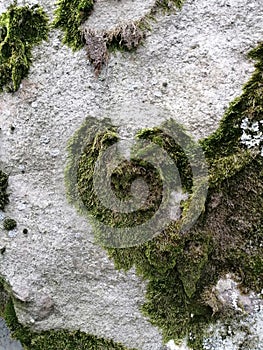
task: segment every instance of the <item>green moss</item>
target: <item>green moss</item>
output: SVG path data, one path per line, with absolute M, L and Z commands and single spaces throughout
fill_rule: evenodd
M 15 300 L 10 295 L 10 289 L 4 281 L 0 279 L 0 317 L 4 318 L 8 327 L 11 331 L 12 337 L 19 340 L 25 350 L 43 350 L 41 349 L 55 350 L 129 350 L 119 343 L 116 343 L 111 340 L 108 340 L 84 333 L 78 330 L 74 331 L 64 330 L 54 330 L 39 332 L 34 332 L 19 323 L 15 312 L 14 305 Z
M 8 175 L 4 173 L 4 172 L 0 170 L 0 210 L 4 210 L 5 205 L 9 203 L 7 192 L 6 192 L 8 184 Z
M 155 8 L 159 8 L 164 9 L 170 11 L 172 6 L 175 6 L 180 9 L 183 6 L 184 0 L 156 0 L 155 4 Z
M 15 1 L 14 4 L 9 6 L 6 12 L 0 16 L 0 92 L 5 88 L 9 91 L 16 91 L 19 87 L 22 79 L 28 74 L 32 58 L 31 51 L 34 45 L 38 44 L 43 40 L 47 40 L 48 26 L 48 18 L 42 9 L 37 5 L 30 7 L 28 5 L 23 7 L 17 7 Z
M 9 231 L 14 229 L 15 227 L 16 229 L 17 224 L 15 220 L 11 218 L 5 218 L 3 224 L 4 229 Z
M 193 169 L 198 167 L 203 162 L 195 160 L 198 156 L 198 152 L 193 141 L 178 124 L 171 120 L 167 121 L 161 128 L 155 128 L 139 132 L 132 150 L 130 160 L 123 159 L 116 145 L 119 140 L 115 128 L 105 121 L 99 121 L 94 118 L 89 118 L 75 134 L 69 145 L 70 161 L 66 170 L 66 179 L 69 199 L 82 213 L 87 214 L 93 224 L 96 238 L 102 245 L 119 247 L 136 245 L 140 242 L 149 240 L 163 228 L 162 222 L 170 221 L 168 209 L 171 191 L 177 189 L 189 194 L 191 203 L 183 208 L 185 219 L 190 211 L 189 219 L 181 223 L 186 226 L 190 220 L 195 220 L 195 216 L 199 215 L 194 206 L 201 203 L 202 193 L 206 191 L 204 178 Z M 107 161 L 106 156 L 119 162 L 112 172 L 107 170 Z M 169 134 L 172 129 L 181 141 L 182 145 L 177 145 Z M 137 208 L 133 204 L 141 194 L 145 194 L 145 199 L 139 200 Z M 138 178 L 142 182 L 137 185 L 136 196 L 132 186 Z M 105 179 L 110 176 L 110 187 L 105 191 Z M 101 198 L 108 198 L 107 205 Z M 104 195 L 99 196 L 98 192 L 104 191 Z M 114 195 L 108 195 L 108 191 L 113 191 Z M 107 153 L 110 148 L 113 154 Z M 143 224 L 150 222 L 148 226 Z M 101 170 L 97 171 L 99 165 Z M 158 211 L 158 216 L 154 215 Z M 193 181 L 194 174 L 196 179 Z
M 92 143 L 86 145 L 86 150 L 79 159 L 78 172 L 78 190 L 84 205 L 91 214 L 94 217 L 113 227 L 120 227 L 133 225 L 135 221 L 138 225 L 144 220 L 151 217 L 160 204 L 161 198 L 162 185 L 161 180 L 153 166 L 145 161 L 138 161 L 134 158 L 129 161 L 123 161 L 114 171 L 111 178 L 112 184 L 112 188 L 119 199 L 127 200 L 129 196 L 132 182 L 138 177 L 143 178 L 147 183 L 150 189 L 151 195 L 139 212 L 131 213 L 115 213 L 114 218 L 112 216 L 112 210 L 102 205 L 101 204 L 94 190 L 93 181 L 94 167 L 97 160 L 106 149 L 118 141 L 117 134 L 110 131 L 101 134 L 97 134 Z
M 116 50 L 127 51 L 135 51 L 145 38 L 145 31 L 151 29 L 150 23 L 160 9 L 171 12 L 172 8 L 182 8 L 183 0 L 164 1 L 156 0 L 151 9 L 145 16 L 138 20 L 117 25 L 113 30 L 99 32 L 84 27 L 84 23 L 90 15 L 95 5 L 95 0 L 59 0 L 57 3 L 57 8 L 55 12 L 55 19 L 53 23 L 55 28 L 61 28 L 64 33 L 63 43 L 65 43 L 75 51 L 85 46 L 89 60 L 94 67 L 96 76 L 98 76 L 102 68 L 107 62 L 109 53 Z
M 183 189 L 187 192 L 192 192 L 193 182 L 193 175 L 191 167 L 187 155 L 183 149 L 182 146 L 178 145 L 176 141 L 170 136 L 166 134 L 159 128 L 155 127 L 155 128 L 143 130 L 138 133 L 138 136 L 140 139 L 149 140 L 163 149 L 169 154 L 171 158 L 175 163 L 179 171 Z M 166 159 L 163 160 L 166 161 Z
M 80 28 L 81 24 L 85 22 L 91 13 L 93 9 L 94 4 L 94 0 L 59 0 L 57 3 L 57 8 L 55 12 L 55 19 L 53 24 L 55 28 L 60 28 L 63 30 L 64 34 L 63 42 L 73 49 L 74 51 L 79 49 L 84 46 L 84 42 Z
M 217 131 L 200 142 L 209 166 L 209 188 L 204 209 L 196 223 L 182 234 L 180 224 L 189 209 L 190 201 L 184 200 L 181 220 L 172 222 L 158 235 L 145 243 L 133 247 L 121 248 L 106 248 L 110 257 L 114 260 L 116 268 L 127 270 L 134 266 L 138 274 L 149 281 L 147 287 L 146 302 L 142 308 L 143 313 L 150 318 L 151 322 L 163 331 L 164 342 L 173 339 L 180 341 L 187 335 L 189 344 L 196 350 L 202 349 L 202 343 L 207 325 L 229 316 L 213 297 L 212 286 L 227 273 L 232 273 L 242 281 L 239 288 L 259 292 L 263 289 L 263 158 L 258 148 L 248 149 L 241 141 L 242 131 L 241 123 L 247 117 L 251 123 L 262 121 L 263 101 L 263 43 L 257 48 L 250 53 L 250 57 L 256 59 L 256 69 L 252 77 L 244 87 L 242 95 L 233 102 L 224 116 Z M 83 207 L 89 210 L 96 219 L 103 220 L 121 227 L 127 223 L 123 215 L 113 214 L 100 207 L 92 193 L 92 178 L 95 160 L 111 145 L 117 141 L 116 129 L 111 129 L 110 124 L 100 133 L 100 126 L 94 127 L 97 122 L 89 120 L 75 136 L 69 148 L 74 166 L 70 165 L 66 172 L 68 181 L 77 173 L 74 185 L 69 185 L 72 203 L 82 198 Z M 182 148 L 176 144 L 174 140 L 166 134 L 162 127 L 143 130 L 138 133 L 137 138 L 153 142 L 167 152 L 179 169 L 183 189 L 191 195 L 191 199 L 196 198 L 195 207 L 199 207 L 199 192 L 193 181 L 193 167 L 189 165 L 191 157 L 185 150 L 189 148 L 187 142 Z M 129 194 L 131 181 L 139 174 L 131 172 L 135 164 L 127 162 L 116 169 L 112 185 L 115 193 L 121 198 L 126 199 Z M 161 189 L 159 180 L 154 182 L 152 177 L 153 193 Z M 149 151 L 147 144 L 144 149 L 137 153 L 138 159 Z M 140 219 L 149 217 L 141 212 Z M 153 206 L 154 211 L 159 206 Z M 94 224 L 95 232 L 98 227 Z

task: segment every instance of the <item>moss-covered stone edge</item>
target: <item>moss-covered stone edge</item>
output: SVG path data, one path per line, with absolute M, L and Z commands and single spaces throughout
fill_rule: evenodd
M 138 20 L 129 22 L 116 26 L 113 30 L 100 32 L 89 28 L 85 28 L 84 24 L 92 12 L 96 1 L 94 0 L 58 0 L 53 25 L 56 28 L 60 28 L 64 32 L 63 43 L 69 46 L 75 51 L 85 47 L 87 51 L 88 60 L 94 65 L 95 73 L 98 76 L 103 66 L 107 63 L 110 51 L 118 50 L 125 51 L 135 51 L 137 47 L 143 43 L 147 31 L 151 30 L 151 22 L 155 21 L 157 13 L 161 11 L 166 12 L 172 12 L 175 8 L 179 9 L 182 7 L 184 0 L 156 0 L 154 4 L 147 14 Z
M 49 19 L 43 9 L 38 5 L 31 6 L 27 5 L 21 7 L 17 6 L 17 2 L 16 1 L 7 8 L 7 11 L 0 15 L 0 92 L 5 90 L 9 92 L 13 92 L 17 91 L 23 78 L 24 78 L 28 75 L 32 59 L 32 48 L 44 40 L 47 40 L 49 28 Z
M 11 218 L 8 217 L 4 219 L 3 225 L 4 229 L 8 231 L 12 230 L 16 228 L 17 224 L 16 220 L 15 220 Z
M 21 324 L 17 318 L 14 306 L 16 300 L 12 293 L 12 289 L 2 276 L 0 279 L 0 317 L 4 318 L 13 338 L 19 340 L 23 346 L 25 350 L 40 350 L 44 349 L 65 350 L 65 349 L 72 350 L 80 349 L 91 350 L 137 350 L 135 349 L 129 349 L 121 344 L 109 339 L 106 339 L 85 333 L 78 330 L 53 330 L 38 332 L 34 332 L 28 327 Z M 8 175 L 1 170 L 0 171 L 0 210 L 4 210 L 5 205 L 9 203 L 9 200 L 7 192 L 8 182 Z M 16 221 L 10 218 L 5 218 L 3 225 L 4 229 L 9 230 L 16 228 Z M 5 253 L 5 247 L 1 247 L 1 254 Z
M 250 80 L 244 86 L 242 95 L 233 101 L 223 117 L 218 129 L 210 136 L 200 142 L 204 151 L 209 168 L 209 189 L 205 209 L 198 221 L 187 234 L 180 236 L 177 223 L 172 224 L 153 240 L 137 247 L 118 249 L 105 248 L 115 263 L 116 268 L 127 270 L 135 266 L 137 273 L 148 281 L 147 287 L 146 300 L 142 310 L 154 325 L 159 327 L 163 332 L 164 342 L 173 339 L 178 342 L 187 336 L 189 345 L 196 350 L 203 349 L 203 340 L 208 325 L 220 319 L 226 321 L 232 317 L 239 317 L 238 312 L 221 303 L 213 288 L 219 279 L 229 273 L 239 281 L 239 287 L 243 292 L 254 291 L 260 293 L 262 288 L 263 272 L 263 159 L 258 148 L 249 149 L 241 143 L 242 132 L 241 123 L 246 118 L 253 122 L 262 120 L 263 104 L 263 43 L 256 48 L 249 53 L 249 57 L 256 60 L 256 69 Z M 104 134 L 98 134 L 92 121 L 88 120 L 82 127 L 82 138 L 79 133 L 72 142 L 85 152 L 85 148 L 96 150 L 97 143 L 90 143 L 90 138 L 95 137 L 99 140 L 105 136 L 107 142 L 107 127 Z M 79 195 L 77 186 L 70 195 L 71 203 L 77 200 Z M 158 128 L 151 130 L 142 130 L 142 134 L 151 133 L 158 138 Z M 76 173 L 77 162 L 75 157 L 75 169 L 71 168 Z M 111 142 L 116 140 L 115 133 Z M 76 155 L 72 151 L 71 158 Z M 183 205 L 187 205 L 187 200 Z
M 15 339 L 19 340 L 25 350 L 40 350 L 44 349 L 53 350 L 99 350 L 137 350 L 135 349 L 129 349 L 119 343 L 106 339 L 85 333 L 78 330 L 53 330 L 38 332 L 34 332 L 28 327 L 23 325 L 18 321 L 15 310 L 14 305 L 16 301 L 12 293 L 10 286 L 5 282 L 3 278 L 0 278 L 0 317 L 4 318 L 7 325 L 11 332 L 11 336 Z

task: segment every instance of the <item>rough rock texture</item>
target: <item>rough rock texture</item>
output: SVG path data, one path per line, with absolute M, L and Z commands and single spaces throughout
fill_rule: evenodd
M 0 143 L 0 166 L 10 173 L 9 181 L 10 203 L 5 213 L 17 219 L 17 229 L 8 234 L 0 228 L 0 246 L 6 246 L 6 252 L 0 259 L 0 272 L 10 284 L 16 297 L 25 303 L 16 308 L 20 321 L 37 329 L 64 328 L 81 330 L 118 341 L 128 346 L 144 350 L 159 350 L 161 346 L 161 334 L 140 314 L 139 307 L 144 301 L 145 284 L 132 272 L 126 274 L 116 271 L 103 250 L 94 244 L 90 225 L 68 203 L 65 196 L 64 171 L 67 156 L 66 147 L 69 139 L 88 114 L 99 119 L 106 116 L 122 128 L 124 134 L 146 126 L 157 125 L 167 117 L 172 117 L 184 125 L 197 138 L 205 136 L 215 130 L 229 102 L 241 93 L 241 88 L 253 72 L 253 64 L 246 59 L 246 53 L 263 39 L 263 4 L 256 0 L 188 0 L 179 13 L 168 16 L 160 15 L 146 39 L 145 44 L 134 53 L 116 53 L 111 55 L 108 65 L 97 80 L 94 76 L 93 69 L 87 61 L 84 49 L 75 53 L 61 45 L 61 31 L 51 31 L 49 41 L 34 49 L 34 62 L 29 76 L 23 82 L 19 91 L 14 94 L 1 94 L 0 99 L 1 126 Z M 103 5 L 104 1 L 99 1 L 97 12 L 98 19 L 90 18 L 89 26 L 104 22 L 116 24 L 116 18 L 124 19 L 117 5 L 111 13 Z M 40 2 L 51 16 L 54 6 L 54 0 L 41 0 Z M 218 337 L 217 349 L 224 349 L 223 338 Z M 11 1 L 4 0 L 0 7 L 3 12 Z M 129 1 L 127 6 L 136 7 L 139 2 Z M 151 1 L 141 7 L 143 13 Z M 213 340 L 206 349 L 214 349 Z M 229 341 L 229 350 L 237 348 Z M 254 319 L 260 320 L 259 312 Z M 17 1 L 22 5 L 26 1 Z M 9 128 L 15 126 L 14 132 Z M 35 4 L 35 0 L 27 3 Z
M 143 1 L 139 0 L 127 0 L 123 1 L 109 0 L 101 0 L 97 1 L 93 12 L 86 23 L 88 27 L 98 30 L 109 30 L 114 29 L 114 27 L 124 22 L 137 20 L 149 12 L 151 8 L 154 4 L 156 0 L 147 0 Z

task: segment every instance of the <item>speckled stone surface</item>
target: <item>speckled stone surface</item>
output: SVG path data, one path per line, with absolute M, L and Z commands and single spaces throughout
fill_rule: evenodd
M 159 14 L 143 45 L 133 54 L 116 52 L 110 56 L 109 63 L 97 80 L 94 76 L 93 69 L 87 60 L 85 50 L 74 53 L 61 44 L 62 32 L 55 30 L 51 31 L 49 40 L 33 50 L 33 64 L 28 77 L 24 79 L 18 92 L 0 95 L 0 117 L 1 123 L 0 144 L 0 164 L 10 175 L 10 201 L 5 214 L 15 218 L 18 224 L 17 229 L 8 234 L 0 228 L 0 245 L 6 246 L 6 252 L 0 259 L 0 272 L 10 284 L 16 297 L 28 303 L 16 309 L 20 321 L 38 330 L 54 328 L 77 329 L 121 342 L 130 347 L 136 347 L 140 350 L 159 350 L 162 345 L 161 335 L 140 312 L 139 308 L 144 303 L 145 285 L 132 270 L 126 274 L 115 270 L 113 264 L 102 249 L 94 244 L 91 227 L 68 203 L 65 195 L 64 170 L 67 158 L 66 146 L 68 141 L 87 115 L 99 118 L 106 116 L 125 130 L 157 125 L 170 116 L 184 125 L 195 138 L 205 137 L 215 130 L 225 110 L 231 101 L 241 93 L 241 89 L 253 71 L 253 63 L 246 58 L 246 53 L 263 39 L 263 3 L 256 0 L 188 0 L 179 13 L 166 16 Z M 101 1 L 97 10 L 98 22 L 107 17 L 107 23 L 115 23 L 118 16 L 118 5 L 115 12 L 104 11 Z M 52 17 L 55 2 L 51 0 L 39 1 Z M 10 1 L 5 0 L 0 3 L 0 11 L 4 11 Z M 138 2 L 129 1 L 130 6 L 137 6 Z M 88 25 L 96 25 L 92 17 Z M 143 12 L 151 2 L 141 7 Z M 221 342 L 216 349 L 223 349 Z M 233 344 L 228 350 L 236 350 Z M 28 229 L 28 234 L 23 234 L 24 229 Z M 27 1 L 17 1 L 21 5 Z M 9 128 L 15 126 L 14 132 Z

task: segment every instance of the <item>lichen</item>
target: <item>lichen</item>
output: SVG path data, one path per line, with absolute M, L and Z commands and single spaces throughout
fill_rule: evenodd
M 48 18 L 43 9 L 36 5 L 30 7 L 27 5 L 23 7 L 18 7 L 15 1 L 0 17 L 0 91 L 6 90 L 12 92 L 18 89 L 23 78 L 27 76 L 30 67 L 32 56 L 31 52 L 34 45 L 38 44 L 43 40 L 47 40 L 48 28 Z
M 187 336 L 189 344 L 196 350 L 203 349 L 203 338 L 208 324 L 229 318 L 235 311 L 215 300 L 212 289 L 219 279 L 229 273 L 240 281 L 239 286 L 243 293 L 252 290 L 258 293 L 263 289 L 263 158 L 257 144 L 250 148 L 242 142 L 242 122 L 246 117 L 252 125 L 262 120 L 263 102 L 263 43 L 257 48 L 248 55 L 257 60 L 255 72 L 249 82 L 244 86 L 242 95 L 233 102 L 223 117 L 219 127 L 212 135 L 200 141 L 209 169 L 209 188 L 204 209 L 196 223 L 187 231 L 180 232 L 180 224 L 189 206 L 189 201 L 182 201 L 182 215 L 180 221 L 173 221 L 158 235 L 142 244 L 121 248 L 111 248 L 105 243 L 104 247 L 114 262 L 117 269 L 127 270 L 135 266 L 137 273 L 148 281 L 146 297 L 142 310 L 152 323 L 162 330 L 164 341 L 172 339 L 179 341 Z M 95 234 L 98 228 L 92 219 L 106 220 L 108 224 L 126 225 L 123 215 L 110 213 L 100 207 L 92 193 L 92 176 L 94 163 L 100 154 L 117 140 L 116 128 L 111 128 L 109 123 L 102 133 L 94 120 L 87 120 L 71 141 L 69 149 L 71 161 L 65 175 L 68 181 L 69 197 L 72 203 L 81 202 L 82 212 L 86 214 L 85 209 L 90 212 Z M 192 184 L 193 175 L 189 166 L 189 157 L 163 132 L 161 127 L 139 131 L 137 136 L 149 139 L 168 151 L 179 168 L 183 188 L 193 197 L 199 193 Z M 118 167 L 112 186 L 116 194 L 121 198 L 128 198 L 130 191 L 130 182 L 134 180 L 130 172 L 131 162 Z M 157 193 L 161 182 L 157 181 L 152 191 Z M 149 217 L 141 212 L 140 219 Z
M 184 0 L 156 0 L 149 12 L 139 19 L 134 21 L 129 21 L 118 25 L 114 28 L 110 30 L 105 30 L 99 32 L 86 26 L 85 22 L 93 11 L 96 1 L 94 0 L 59 0 L 57 3 L 57 8 L 55 12 L 55 19 L 53 23 L 55 28 L 61 28 L 64 33 L 63 42 L 76 51 L 85 46 L 87 52 L 87 56 L 89 60 L 94 67 L 96 76 L 98 76 L 103 66 L 107 63 L 109 56 L 109 52 L 116 50 L 129 51 L 133 51 L 137 49 L 145 39 L 146 31 L 151 29 L 150 22 L 155 18 L 156 14 L 160 9 L 165 12 L 170 12 L 176 8 L 181 8 Z
M 77 350 L 75 349 L 83 350 L 130 350 L 127 348 L 119 343 L 82 332 L 78 330 L 53 330 L 38 332 L 34 332 L 28 327 L 21 324 L 18 320 L 14 307 L 15 299 L 12 295 L 11 289 L 3 279 L 0 279 L 0 317 L 4 318 L 7 325 L 11 332 L 12 337 L 20 341 L 25 350 L 40 350 L 44 349 L 53 350 Z M 136 349 L 129 349 L 132 350 Z

